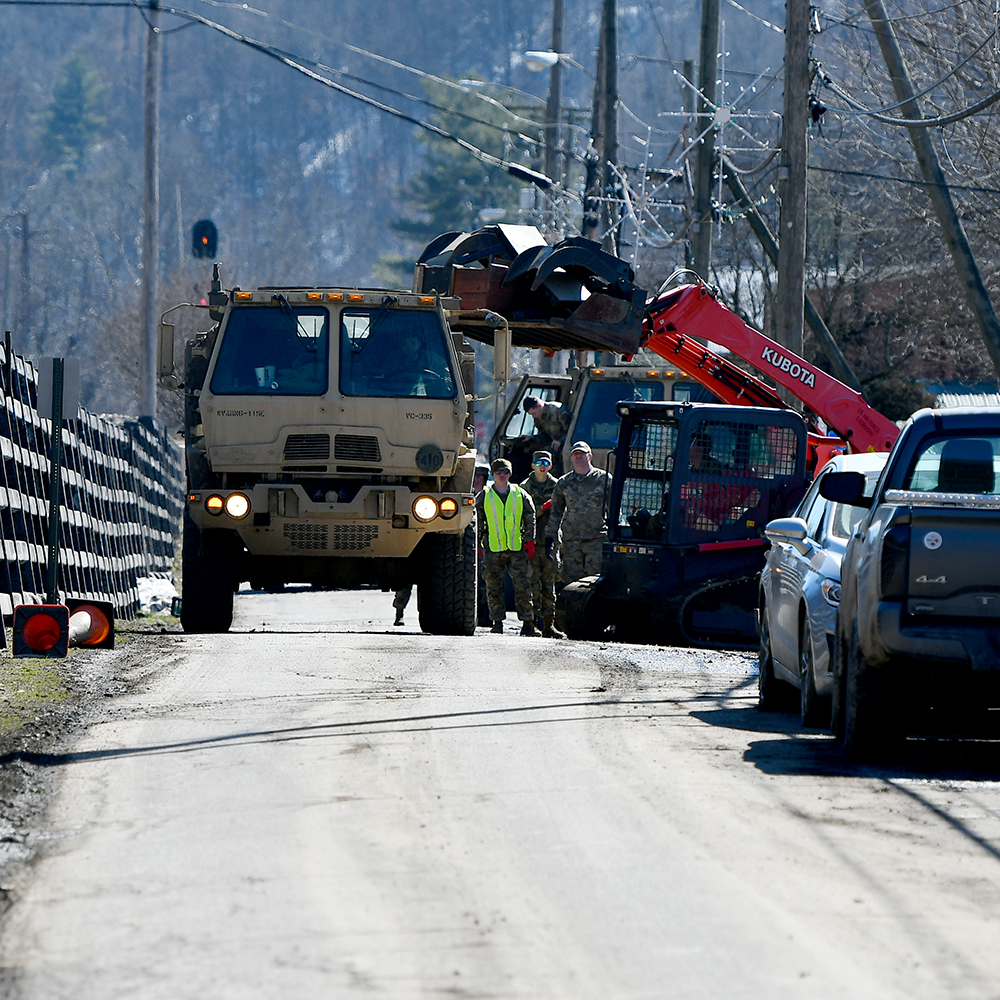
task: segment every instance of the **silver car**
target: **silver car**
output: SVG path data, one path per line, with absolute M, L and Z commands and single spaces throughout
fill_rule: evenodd
M 830 701 L 833 689 L 832 658 L 836 612 L 840 600 L 841 562 L 854 526 L 865 510 L 824 499 L 818 492 L 822 478 L 830 472 L 855 471 L 864 473 L 869 481 L 865 492 L 870 495 L 888 456 L 885 452 L 835 456 L 818 474 L 793 516 L 769 521 L 764 532 L 772 544 L 760 582 L 759 609 L 759 707 L 766 712 L 792 706 L 793 688 L 798 688 L 802 725 L 826 728 L 830 722 Z

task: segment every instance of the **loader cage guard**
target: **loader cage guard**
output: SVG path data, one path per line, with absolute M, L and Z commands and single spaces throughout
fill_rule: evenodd
M 609 520 L 612 541 L 645 540 L 679 546 L 724 542 L 759 537 L 766 522 L 787 512 L 801 499 L 806 432 L 797 414 L 745 408 L 736 417 L 714 406 L 621 404 L 618 409 L 621 421 Z

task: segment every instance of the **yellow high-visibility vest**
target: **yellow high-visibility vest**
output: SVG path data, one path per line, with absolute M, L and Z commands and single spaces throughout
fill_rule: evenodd
M 521 530 L 523 499 L 520 489 L 511 483 L 506 504 L 502 502 L 492 487 L 486 490 L 483 499 L 488 531 L 488 544 L 490 552 L 517 551 L 522 550 Z

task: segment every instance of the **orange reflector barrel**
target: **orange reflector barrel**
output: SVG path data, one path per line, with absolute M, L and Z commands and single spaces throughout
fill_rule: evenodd
M 100 648 L 109 649 L 114 648 L 114 606 L 108 602 L 81 600 L 71 600 L 66 602 L 70 613 L 69 622 L 69 645 L 75 647 Z
M 69 612 L 67 607 L 62 605 L 19 605 L 14 609 L 13 628 L 13 656 L 18 657 L 64 657 L 68 654 Z

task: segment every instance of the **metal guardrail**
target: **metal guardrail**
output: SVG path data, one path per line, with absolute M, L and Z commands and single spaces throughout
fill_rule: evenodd
M 170 573 L 174 560 L 174 544 L 180 530 L 184 484 L 180 448 L 163 431 L 135 418 L 95 415 L 81 409 L 79 417 L 64 421 L 62 437 L 64 451 L 61 490 L 61 530 L 59 552 L 59 592 L 62 600 L 76 598 L 112 602 L 117 618 L 133 618 L 138 610 L 138 578 Z M 0 346 L 0 535 L 4 559 L 0 567 L 0 612 L 8 621 L 16 604 L 32 604 L 44 601 L 47 558 L 47 504 L 49 483 L 52 421 L 37 412 L 36 372 L 31 364 L 15 354 L 9 358 Z

